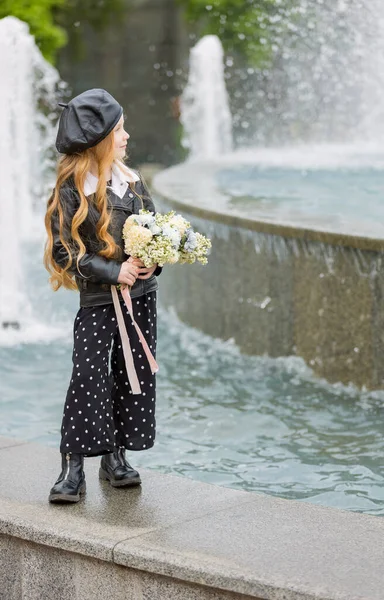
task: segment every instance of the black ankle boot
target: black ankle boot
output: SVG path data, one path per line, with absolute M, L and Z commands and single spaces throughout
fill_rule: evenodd
M 114 487 L 133 486 L 141 484 L 141 479 L 138 471 L 132 468 L 125 457 L 125 447 L 120 447 L 112 453 L 108 454 L 102 456 L 100 465 L 99 474 L 100 479 L 109 480 L 110 484 Z
M 50 489 L 49 502 L 78 502 L 80 499 L 80 494 L 85 493 L 86 489 L 85 475 L 83 470 L 84 464 L 84 455 L 76 453 L 61 453 L 62 459 L 62 470 L 53 487 Z

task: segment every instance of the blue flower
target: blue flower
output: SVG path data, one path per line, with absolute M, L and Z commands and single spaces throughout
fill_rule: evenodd
M 184 250 L 187 252 L 193 252 L 196 248 L 198 243 L 197 241 L 197 237 L 193 229 L 189 228 L 186 232 L 187 239 L 184 245 Z

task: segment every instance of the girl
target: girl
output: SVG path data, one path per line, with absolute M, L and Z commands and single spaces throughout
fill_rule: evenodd
M 61 429 L 61 471 L 49 494 L 49 502 L 77 502 L 85 491 L 84 457 L 101 455 L 99 478 L 108 480 L 113 487 L 139 485 L 141 481 L 138 471 L 132 468 L 125 456 L 125 450 L 139 451 L 153 447 L 155 438 L 155 377 L 146 358 L 143 347 L 120 293 L 115 301 L 120 303 L 131 347 L 135 369 L 141 386 L 139 394 L 132 392 L 126 369 L 121 338 L 110 286 L 121 284 L 131 286 L 130 292 L 136 320 L 153 355 L 156 351 L 156 292 L 158 285 L 156 277 L 163 269 L 156 265 L 146 269 L 140 259 L 125 256 L 122 229 L 127 217 L 143 208 L 156 212 L 146 184 L 139 173 L 123 164 L 129 135 L 124 128 L 123 108 L 109 93 L 101 89 L 91 89 L 73 98 L 64 108 L 60 118 L 56 144 L 57 151 L 64 154 L 58 164 L 56 185 L 48 201 L 45 224 L 48 236 L 44 254 L 44 263 L 50 274 L 50 284 L 55 291 L 62 287 L 80 290 L 80 307 L 74 322 L 73 370 L 65 401 Z

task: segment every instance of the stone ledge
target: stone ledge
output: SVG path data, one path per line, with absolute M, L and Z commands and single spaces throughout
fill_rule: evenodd
M 86 458 L 87 495 L 78 504 L 57 506 L 47 503 L 48 492 L 58 472 L 59 453 L 51 448 L 23 441 L 0 438 L 0 532 L 3 536 L 58 549 L 132 569 L 202 586 L 235 594 L 234 598 L 241 594 L 260 599 L 291 600 L 382 600 L 384 585 L 383 563 L 384 559 L 384 521 L 378 518 L 255 493 L 238 491 L 171 475 L 165 475 L 146 469 L 141 469 L 143 483 L 140 488 L 117 490 L 97 478 L 98 458 Z
M 218 190 L 214 177 L 215 171 L 218 167 L 213 164 L 207 166 L 191 162 L 175 166 L 156 173 L 151 181 L 153 194 L 172 206 L 176 210 L 187 210 L 191 215 L 218 223 L 262 233 L 307 241 L 320 242 L 336 246 L 348 247 L 368 251 L 384 252 L 384 237 L 374 236 L 370 234 L 359 235 L 349 233 L 351 225 L 346 222 L 345 229 L 333 230 L 319 223 L 305 223 L 285 221 L 279 217 L 260 215 L 259 217 L 246 215 L 244 210 L 230 209 L 225 195 Z M 208 209 L 205 199 L 208 195 L 210 204 Z M 200 201 L 199 196 L 204 198 Z

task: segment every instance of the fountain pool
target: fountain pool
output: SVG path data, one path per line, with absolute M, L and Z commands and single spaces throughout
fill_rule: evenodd
M 283 223 L 353 236 L 384 239 L 384 153 L 362 155 L 361 148 L 350 149 L 349 156 L 345 149 L 341 162 L 336 148 L 330 146 L 320 149 L 316 148 L 294 149 L 287 151 L 253 151 L 253 162 L 248 164 L 241 154 L 226 158 L 216 173 L 218 188 L 227 198 L 225 209 L 233 212 L 240 213 L 248 217 Z
M 282 356 L 299 355 L 321 376 L 332 382 L 352 383 L 362 388 L 380 389 L 384 386 L 382 301 L 384 288 L 383 269 L 384 236 L 382 195 L 384 180 L 384 153 L 378 96 L 384 89 L 383 80 L 372 71 L 372 49 L 381 49 L 383 28 L 382 9 L 376 1 L 368 17 L 358 20 L 361 2 L 339 2 L 331 11 L 320 2 L 299 2 L 303 21 L 276 50 L 280 59 L 269 70 L 243 69 L 233 86 L 227 67 L 233 60 L 218 60 L 219 53 L 199 40 L 199 52 L 192 51 L 182 119 L 191 152 L 186 161 L 154 177 L 154 189 L 163 208 L 180 210 L 202 232 L 212 237 L 212 254 L 207 268 L 193 272 L 180 271 L 177 279 L 167 278 L 165 303 L 175 304 L 179 318 L 211 335 L 235 339 L 242 351 L 257 355 Z M 230 103 L 238 106 L 232 122 L 243 127 L 243 134 L 236 136 L 237 150 L 230 152 L 223 143 L 214 154 L 205 152 L 223 131 L 222 114 L 227 115 Z M 215 78 L 203 82 L 199 76 L 207 64 L 215 67 Z M 211 114 L 209 128 L 201 127 L 207 114 Z M 210 111 L 210 96 L 214 95 L 216 111 Z M 366 27 L 375 14 L 377 27 Z M 226 92 L 225 80 L 233 90 L 233 98 Z M 365 76 L 356 78 L 357 63 Z M 289 14 L 283 7 L 279 19 Z

